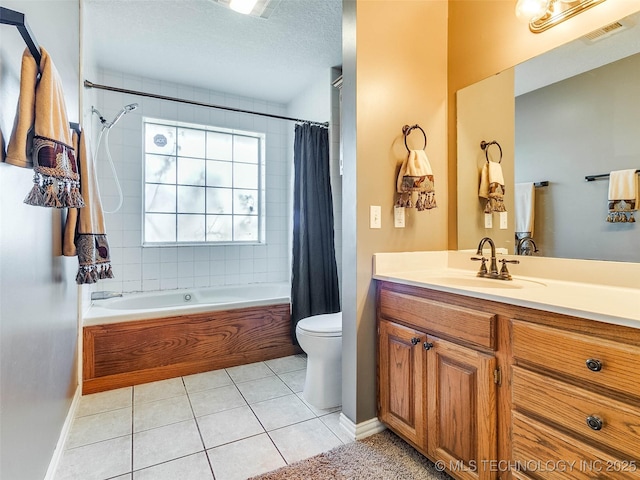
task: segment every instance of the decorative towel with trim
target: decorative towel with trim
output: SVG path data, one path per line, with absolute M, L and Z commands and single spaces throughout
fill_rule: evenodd
M 638 175 L 635 169 L 626 169 L 628 170 L 611 171 L 609 177 L 608 204 L 608 213 L 606 221 L 615 223 L 622 222 L 636 222 L 632 212 L 637 210 L 640 203 L 640 195 L 638 185 Z
M 515 208 L 515 232 L 516 238 L 529 237 L 533 237 L 534 228 L 535 187 L 533 182 L 527 182 L 525 183 L 516 183 L 514 188 Z
M 63 245 L 63 256 L 78 256 L 79 268 L 76 280 L 77 284 L 88 284 L 95 283 L 100 279 L 113 278 L 110 260 L 110 252 L 105 230 L 104 221 L 94 163 L 86 144 L 84 131 L 79 135 L 74 132 L 74 142 L 78 147 L 78 160 L 80 176 L 80 189 L 85 199 L 85 206 L 81 208 L 69 208 L 64 232 Z
M 415 207 L 419 211 L 437 208 L 435 196 L 434 178 L 430 164 L 426 154 L 423 150 L 411 150 L 402 165 L 397 180 L 397 193 L 400 194 L 395 206 L 409 208 Z M 412 197 L 414 192 L 417 192 L 417 198 L 414 204 Z
M 506 208 L 504 204 L 504 199 L 505 189 L 503 173 L 500 163 L 489 161 L 482 167 L 479 191 L 479 196 L 488 199 L 484 209 L 484 213 L 501 212 L 506 212 Z
M 39 68 L 28 48 L 23 52 L 21 72 L 19 101 L 13 129 L 8 146 L 5 162 L 13 165 L 34 169 L 33 187 L 23 202 L 31 205 L 58 208 L 84 206 L 84 201 L 79 191 L 79 177 L 75 151 L 72 145 L 72 136 L 69 126 L 61 80 L 53 62 L 45 49 L 41 48 L 41 59 Z

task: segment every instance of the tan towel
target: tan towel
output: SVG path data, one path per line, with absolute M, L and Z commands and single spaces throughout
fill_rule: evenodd
M 516 235 L 521 234 L 526 234 L 526 236 L 532 237 L 534 232 L 535 194 L 535 187 L 533 182 L 528 182 L 524 183 L 516 183 L 514 188 L 515 206 L 515 231 Z
M 70 208 L 68 212 L 63 241 L 63 256 L 78 256 L 79 268 L 76 280 L 78 284 L 94 283 L 101 279 L 113 277 L 110 261 L 109 247 L 106 235 L 103 214 L 98 187 L 94 163 L 86 144 L 84 132 L 79 135 L 74 134 L 74 144 L 78 146 L 78 159 L 80 175 L 80 190 L 85 199 L 85 206 L 81 208 Z
M 41 61 L 38 67 L 29 49 L 25 49 L 22 59 L 19 101 L 5 161 L 10 164 L 34 169 L 33 187 L 24 202 L 31 205 L 60 208 L 84 206 L 83 200 L 79 192 L 79 179 L 75 152 L 72 145 L 72 137 L 67 116 L 62 83 L 56 68 L 46 50 L 41 48 Z
M 489 161 L 484 164 L 481 173 L 479 192 L 479 196 L 483 198 L 487 198 L 487 202 L 484 211 L 485 213 L 500 212 L 506 212 L 506 208 L 504 204 L 504 195 L 505 191 L 504 178 L 501 166 L 498 162 L 491 162 Z
M 637 210 L 640 203 L 640 195 L 638 185 L 638 175 L 635 169 L 625 169 L 627 170 L 611 171 L 609 177 L 608 206 L 608 211 L 607 222 L 635 222 L 633 212 Z
M 410 208 L 414 206 L 419 211 L 435 208 L 436 206 L 434 183 L 434 176 L 428 159 L 424 150 L 411 150 L 401 166 L 397 180 L 397 191 L 400 195 L 395 206 Z M 417 192 L 417 199 L 414 204 L 412 197 L 413 192 Z

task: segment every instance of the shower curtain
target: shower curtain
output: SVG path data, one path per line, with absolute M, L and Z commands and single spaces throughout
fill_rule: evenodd
M 335 255 L 333 205 L 329 171 L 329 144 L 327 127 L 306 123 L 295 125 L 294 156 L 293 246 L 291 307 L 292 313 L 292 339 L 297 344 L 295 332 L 297 322 L 307 316 L 340 312 L 340 303 L 337 270 Z

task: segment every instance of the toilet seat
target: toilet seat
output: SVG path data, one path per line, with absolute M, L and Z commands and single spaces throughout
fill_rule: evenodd
M 305 318 L 299 321 L 296 328 L 306 335 L 321 337 L 336 337 L 342 335 L 342 312 L 337 313 L 317 315 Z

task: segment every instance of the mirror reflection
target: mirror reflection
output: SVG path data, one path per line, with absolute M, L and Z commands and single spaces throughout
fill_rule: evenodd
M 612 30 L 575 41 L 462 90 L 458 94 L 458 249 L 474 248 L 477 238 L 487 235 L 500 238 L 496 245 L 507 248 L 508 252 L 556 257 L 640 262 L 640 224 L 627 222 L 607 223 L 609 208 L 609 177 L 587 182 L 585 176 L 607 174 L 613 170 L 640 169 L 640 84 L 637 80 L 640 73 L 640 15 L 620 20 Z M 478 172 L 485 155 L 474 144 L 480 135 L 493 135 L 503 146 L 513 140 L 512 150 L 505 149 L 505 159 L 502 163 L 505 174 L 505 204 L 509 213 L 507 229 L 501 230 L 494 215 L 492 228 L 485 228 L 485 219 L 479 201 L 474 202 L 472 189 L 477 189 Z M 513 163 L 512 177 L 505 163 L 510 159 Z M 499 93 L 501 89 L 514 92 L 511 96 Z M 480 107 L 483 113 L 473 113 L 474 107 Z M 494 111 L 506 112 L 500 118 Z

